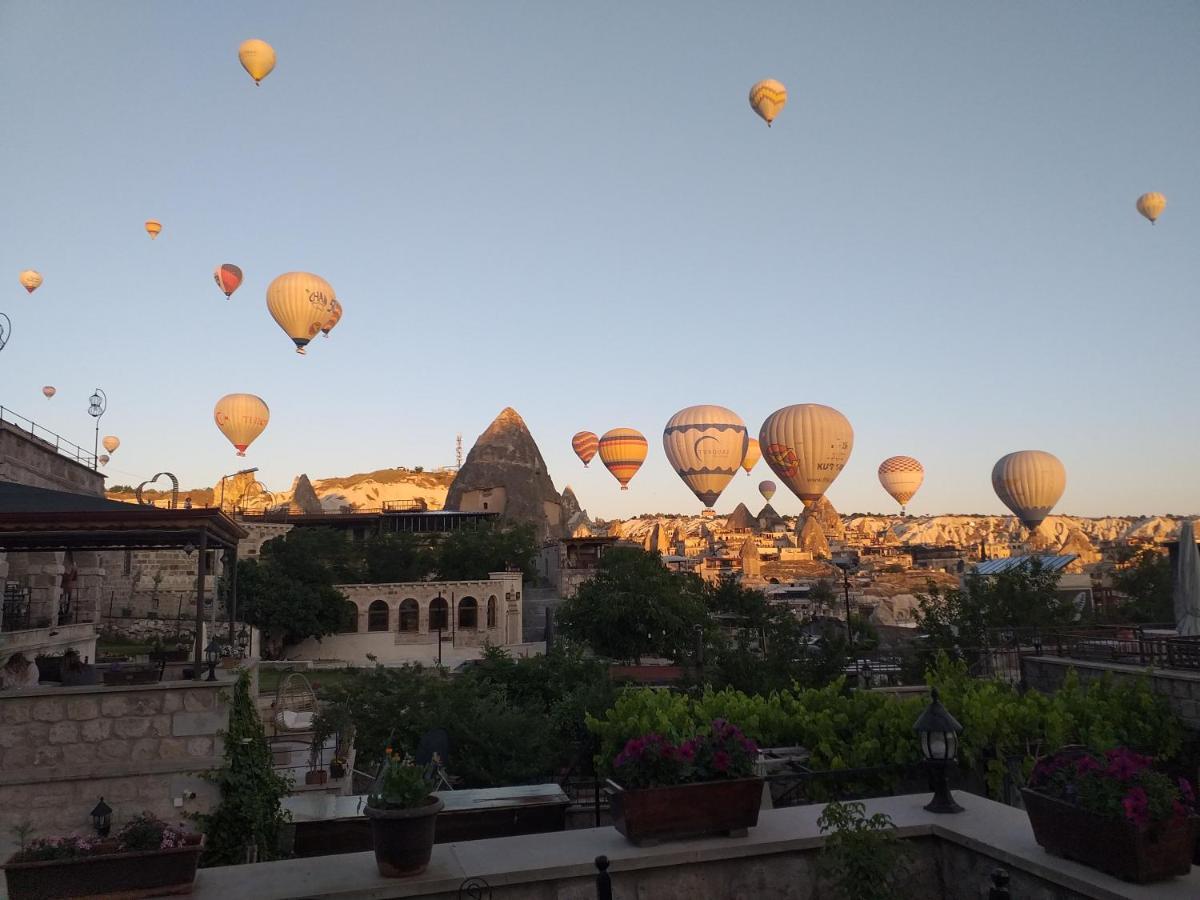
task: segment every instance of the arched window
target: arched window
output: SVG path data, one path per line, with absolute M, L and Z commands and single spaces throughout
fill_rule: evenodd
M 367 631 L 372 632 L 388 631 L 389 610 L 385 601 L 381 600 L 376 600 L 371 603 L 368 609 L 367 620 Z
M 495 628 L 497 620 L 497 599 L 494 595 L 489 597 L 487 604 L 486 619 L 488 629 Z
M 446 600 L 440 596 L 435 598 L 430 602 L 429 613 L 429 626 L 431 631 L 439 629 L 448 630 L 448 605 Z
M 357 633 L 359 626 L 359 610 L 357 605 L 352 602 L 348 601 L 344 603 L 343 615 L 344 617 L 339 633 Z
M 465 597 L 459 602 L 458 621 L 458 627 L 461 629 L 477 629 L 477 603 L 475 599 L 471 597 Z
M 415 599 L 410 598 L 402 601 L 399 608 L 399 632 L 417 632 L 419 629 L 419 605 Z

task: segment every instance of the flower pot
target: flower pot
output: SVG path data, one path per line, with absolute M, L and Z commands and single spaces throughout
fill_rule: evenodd
M 1196 829 L 1196 818 L 1177 819 L 1148 827 L 1140 827 L 1122 818 L 1106 817 L 1031 789 L 1023 789 L 1022 794 L 1036 840 L 1048 852 L 1071 859 L 1130 882 L 1147 883 L 1190 873 Z
M 443 805 L 442 799 L 430 795 L 423 806 L 411 809 L 395 810 L 364 807 L 364 814 L 370 821 L 373 844 L 379 873 L 385 877 L 401 877 L 419 874 L 425 870 L 430 860 L 434 843 L 436 818 Z
M 325 769 L 311 770 L 306 772 L 305 779 L 306 785 L 321 785 L 327 783 L 329 774 Z
M 71 859 L 8 863 L 4 866 L 10 900 L 54 900 L 58 898 L 119 897 L 124 900 L 190 893 L 204 842 L 202 835 L 190 835 L 194 841 L 183 847 L 161 850 L 110 853 Z
M 346 766 L 335 763 L 331 763 L 329 769 L 330 777 L 336 780 L 343 778 L 346 774 Z
M 609 780 L 610 806 L 614 827 L 636 845 L 645 846 L 676 838 L 720 834 L 731 836 L 744 836 L 748 828 L 756 826 L 761 804 L 763 780 L 758 777 L 704 782 L 657 788 L 626 789 Z

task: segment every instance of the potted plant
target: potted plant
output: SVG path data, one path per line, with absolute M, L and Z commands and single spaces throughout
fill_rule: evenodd
M 114 839 L 89 838 L 78 835 L 36 839 L 25 844 L 4 865 L 9 897 L 13 900 L 53 900 L 57 898 L 108 896 L 139 898 L 190 892 L 203 846 L 203 836 L 167 824 L 145 812 L 128 822 Z
M 330 776 L 335 780 L 344 778 L 347 772 L 347 759 L 343 752 L 339 752 L 331 759 L 329 770 Z
M 1143 884 L 1190 872 L 1196 830 L 1195 797 L 1191 785 L 1184 779 L 1174 779 L 1152 768 L 1151 759 L 1121 747 L 1099 754 L 1081 747 L 1067 747 L 1038 761 L 1022 793 L 1037 842 L 1049 852 L 1072 859 L 1130 881 Z
M 372 793 L 368 795 L 364 813 L 370 822 L 374 849 L 379 873 L 385 877 L 400 877 L 418 874 L 426 869 L 432 854 L 437 813 L 443 808 L 443 801 L 431 793 L 432 764 L 422 767 L 388 747 L 386 751 L 384 764 Z
M 329 772 L 324 769 L 318 768 L 312 768 L 307 771 L 305 775 L 305 781 L 306 785 L 322 785 L 328 782 Z
M 742 836 L 757 823 L 762 794 L 762 780 L 753 774 L 759 748 L 733 724 L 718 719 L 711 723 L 709 730 L 677 745 L 656 733 L 631 739 L 613 762 L 613 778 L 609 779 L 610 804 L 615 828 L 633 843 L 642 846 L 677 837 L 719 834 Z

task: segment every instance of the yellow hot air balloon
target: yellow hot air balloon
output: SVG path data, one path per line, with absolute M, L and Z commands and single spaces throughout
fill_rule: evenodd
M 769 480 L 765 480 L 759 483 L 758 489 L 760 493 L 768 503 L 776 493 L 777 487 L 774 481 Z
M 152 240 L 155 239 L 162 230 L 162 224 L 156 220 L 147 220 L 144 225 L 146 231 Z
M 922 464 L 914 458 L 907 456 L 894 456 L 883 461 L 878 468 L 878 476 L 882 486 L 901 506 L 901 515 L 905 514 L 906 504 L 915 494 L 923 482 L 924 472 Z
M 772 79 L 766 79 L 756 83 L 751 89 L 749 95 L 749 102 L 754 111 L 764 119 L 770 128 L 773 121 L 786 105 L 787 99 L 787 91 L 785 86 L 779 81 Z
M 21 272 L 19 276 L 20 284 L 30 293 L 34 292 L 43 282 L 43 278 L 40 273 L 35 270 L 30 269 Z
M 706 507 L 711 508 L 736 472 L 745 456 L 748 437 L 744 421 L 733 411 L 717 405 L 697 405 L 678 411 L 668 422 L 663 431 L 663 447 L 669 463 L 688 487 Z
M 331 284 L 318 276 L 303 272 L 289 272 L 274 279 L 267 288 L 267 308 L 274 319 L 295 344 L 297 352 L 303 355 L 307 344 L 321 331 L 333 312 L 333 303 L 337 300 Z
M 769 416 L 760 429 L 759 441 L 764 449 L 764 458 L 777 476 L 807 507 L 819 500 L 844 467 L 851 453 L 853 445 L 853 430 L 848 420 L 838 410 L 819 404 L 799 404 L 780 409 Z
M 572 447 L 576 455 L 584 463 L 585 469 L 597 452 L 599 439 L 597 435 L 589 431 L 582 431 L 575 434 L 572 438 Z
M 102 440 L 102 444 L 108 453 L 113 453 L 117 450 L 121 443 L 118 437 L 111 435 L 107 435 Z
M 741 465 L 748 477 L 754 467 L 761 458 L 761 450 L 759 441 L 754 438 L 749 438 L 747 448 L 743 459 Z
M 243 67 L 254 80 L 257 86 L 274 69 L 276 62 L 276 56 L 273 47 L 264 41 L 257 39 L 251 39 L 244 42 L 239 46 L 238 57 Z
M 219 399 L 214 408 L 214 419 L 218 428 L 236 448 L 238 456 L 245 456 L 245 451 L 267 426 L 270 416 L 269 409 L 264 401 L 256 395 L 240 393 L 226 395 Z
M 1066 471 L 1060 460 L 1051 453 L 1038 450 L 1028 450 L 1010 453 L 998 460 L 992 471 L 992 484 L 997 495 L 1001 500 L 1031 532 L 1036 530 L 1061 497 L 1066 485 Z
M 1148 192 L 1139 197 L 1136 204 L 1138 212 L 1154 224 L 1165 209 L 1167 202 L 1166 198 L 1161 192 Z
M 605 433 L 598 441 L 598 451 L 603 463 L 620 484 L 622 490 L 628 490 L 627 485 L 640 468 L 647 455 L 648 445 L 644 436 L 633 428 L 615 428 Z
M 52 398 L 56 393 L 56 388 L 51 385 L 43 386 L 42 391 L 43 395 L 48 399 Z
M 343 308 L 340 302 L 335 297 L 332 301 L 331 306 L 332 308 L 329 317 L 321 328 L 323 337 L 328 338 L 329 334 L 342 318 Z

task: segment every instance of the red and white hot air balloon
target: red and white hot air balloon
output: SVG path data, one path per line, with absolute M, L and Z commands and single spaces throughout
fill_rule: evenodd
M 216 267 L 213 274 L 214 280 L 219 288 L 225 295 L 229 299 L 234 291 L 236 291 L 243 281 L 243 272 L 237 265 L 225 263 Z
M 51 385 L 43 386 L 42 391 L 43 395 L 48 399 L 52 398 L 57 392 L 55 387 Z

